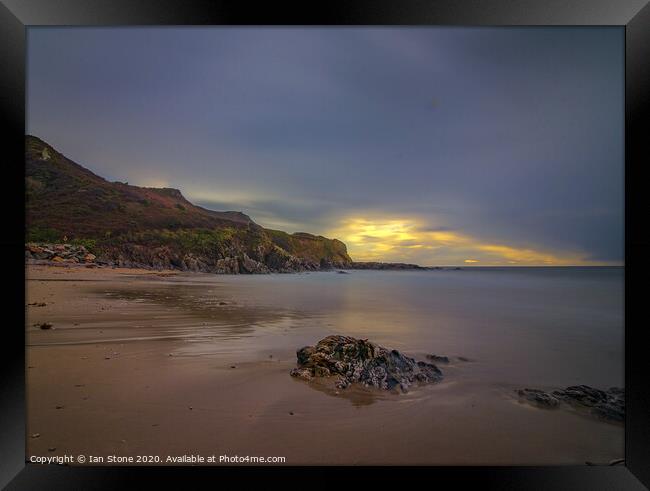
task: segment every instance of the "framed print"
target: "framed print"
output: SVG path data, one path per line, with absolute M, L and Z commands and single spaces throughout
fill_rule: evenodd
M 365 479 L 366 473 L 384 480 L 408 474 L 440 483 L 523 489 L 643 489 L 649 485 L 648 402 L 641 312 L 647 243 L 644 200 L 650 8 L 643 2 L 379 2 L 254 9 L 221 2 L 5 1 L 2 11 L 3 111 L 10 124 L 4 139 L 6 311 L 11 312 L 3 356 L 2 483 L 9 489 L 139 486 L 159 480 L 181 486 L 199 476 L 207 478 Z

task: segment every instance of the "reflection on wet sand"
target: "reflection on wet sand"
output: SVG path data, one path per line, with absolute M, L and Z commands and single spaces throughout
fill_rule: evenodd
M 353 406 L 358 407 L 371 405 L 379 400 L 385 400 L 398 396 L 398 394 L 384 393 L 377 390 L 354 386 L 343 390 L 335 388 L 329 379 L 306 381 L 293 378 L 295 383 L 304 384 L 310 388 L 331 397 L 335 397 L 349 401 Z
M 145 277 L 145 281 L 136 281 L 105 285 L 85 287 L 84 294 L 89 298 L 86 307 L 91 307 L 96 301 L 97 309 L 84 308 L 70 323 L 70 318 L 64 319 L 53 316 L 56 326 L 57 336 L 45 336 L 39 329 L 28 322 L 29 344 L 34 346 L 47 345 L 168 340 L 181 340 L 188 343 L 203 343 L 224 340 L 235 341 L 254 336 L 257 331 L 281 331 L 294 328 L 297 322 L 310 317 L 307 313 L 294 310 L 255 305 L 247 305 L 233 299 L 231 295 L 226 295 L 225 289 L 190 283 L 157 282 Z M 45 286 L 52 281 L 74 282 L 74 279 L 40 279 Z

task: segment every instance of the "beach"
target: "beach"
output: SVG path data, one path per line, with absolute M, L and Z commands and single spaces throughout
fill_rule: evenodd
M 525 386 L 551 390 L 581 383 L 600 388 L 623 387 L 623 268 L 497 268 L 432 271 L 365 271 L 254 275 L 222 275 L 112 268 L 29 265 L 26 272 L 27 457 L 64 455 L 107 456 L 159 456 L 163 465 L 168 456 L 200 455 L 285 457 L 285 465 L 357 464 L 448 465 L 543 465 L 603 463 L 624 457 L 624 427 L 574 410 L 536 408 L 519 400 L 514 390 Z M 288 376 L 296 364 L 296 350 L 333 333 L 364 338 L 421 360 L 432 353 L 449 357 L 449 363 L 438 364 L 444 375 L 443 381 L 400 394 L 353 386 L 338 392 L 323 380 L 309 382 Z M 40 329 L 41 323 L 51 323 L 51 329 Z

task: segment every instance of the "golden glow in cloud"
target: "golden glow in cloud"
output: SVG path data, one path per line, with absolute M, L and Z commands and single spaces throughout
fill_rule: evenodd
M 414 220 L 408 219 L 370 219 L 354 217 L 343 220 L 338 228 L 328 231 L 328 236 L 338 238 L 347 244 L 349 253 L 354 260 L 364 261 L 411 262 L 424 265 L 517 265 L 538 266 L 587 265 L 596 263 L 588 261 L 582 254 L 566 252 L 552 252 L 538 249 L 518 247 L 508 244 L 487 242 L 475 237 L 455 231 L 428 227 Z

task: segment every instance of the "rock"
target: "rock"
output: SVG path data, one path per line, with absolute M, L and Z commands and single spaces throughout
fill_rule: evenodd
M 26 247 L 27 251 L 28 251 L 32 254 L 42 254 L 43 252 L 43 248 L 39 246 L 31 244 L 27 244 Z
M 536 389 L 518 389 L 517 392 L 520 397 L 538 406 L 546 408 L 553 408 L 559 406 L 560 400 L 552 395 L 540 390 Z
M 240 273 L 265 273 L 269 272 L 268 268 L 263 264 L 250 258 L 247 254 L 243 254 L 240 260 Z
M 599 404 L 599 402 L 607 400 L 607 393 L 601 390 L 592 388 L 585 385 L 578 386 L 571 386 L 561 391 L 554 391 L 554 394 L 566 401 L 578 403 L 585 406 L 594 407 Z
M 340 270 L 336 272 L 338 273 L 336 274 L 350 274 L 347 272 L 342 270 Z
M 606 391 L 582 385 L 568 387 L 563 390 L 555 390 L 551 394 L 538 389 L 520 389 L 516 390 L 520 397 L 541 407 L 553 408 L 559 407 L 562 403 L 584 410 L 588 410 L 589 414 L 602 419 L 615 422 L 623 422 L 625 418 L 625 397 L 624 390 L 620 388 L 611 388 Z
M 431 360 L 435 362 L 449 363 L 449 358 L 446 356 L 437 355 L 433 354 L 430 354 L 426 355 L 426 358 Z
M 333 335 L 320 340 L 315 346 L 307 346 L 297 351 L 298 367 L 290 371 L 290 375 L 308 380 L 318 377 L 337 376 L 336 388 L 345 389 L 353 383 L 359 383 L 365 386 L 388 390 L 399 388 L 404 392 L 414 383 L 427 383 L 436 382 L 442 379 L 442 372 L 434 365 L 408 357 L 396 350 L 392 350 L 379 346 L 364 339 L 357 339 L 349 336 Z
M 33 433 L 31 436 L 31 438 L 35 439 L 40 437 L 40 433 Z
M 62 257 L 58 256 L 55 256 L 51 258 L 51 261 L 54 262 L 60 263 L 64 262 L 64 259 Z
M 91 262 L 95 261 L 96 257 L 94 254 L 88 253 L 83 257 L 83 260 L 88 263 Z
M 625 416 L 625 397 L 624 390 L 620 388 L 611 388 L 606 391 L 597 389 L 584 385 L 571 386 L 562 391 L 554 391 L 553 394 L 557 397 L 570 404 L 590 408 L 591 414 L 600 418 L 612 421 L 624 422 Z
M 222 259 L 217 260 L 216 265 L 217 273 L 222 274 L 239 274 L 239 265 L 237 259 L 231 257 L 227 257 Z M 197 269 L 201 269 L 198 266 L 197 264 Z
M 51 323 L 45 322 L 44 323 L 38 324 L 37 325 L 40 329 L 44 330 L 48 330 L 52 328 L 53 326 Z
M 313 370 L 310 368 L 295 368 L 290 371 L 290 375 L 294 377 L 302 378 L 306 380 L 311 380 L 313 377 Z

